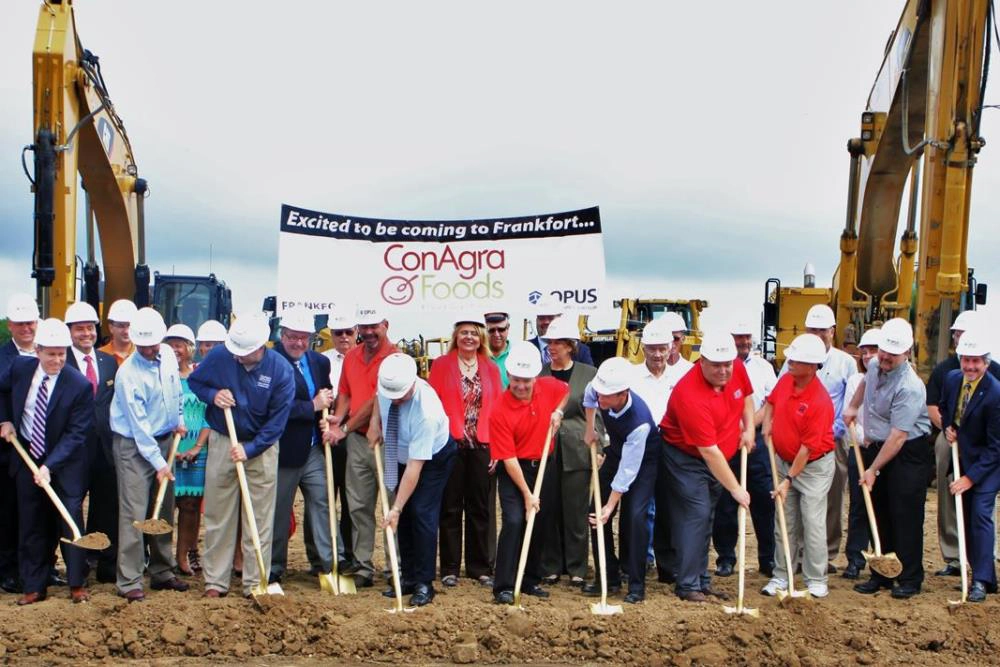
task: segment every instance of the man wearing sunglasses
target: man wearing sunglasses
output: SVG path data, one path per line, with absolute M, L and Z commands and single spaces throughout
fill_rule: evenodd
M 499 368 L 502 385 L 505 390 L 509 386 L 509 381 L 504 363 L 510 351 L 510 344 L 508 340 L 510 325 L 508 312 L 488 312 L 484 316 L 488 337 L 488 343 L 492 356 L 492 360 Z

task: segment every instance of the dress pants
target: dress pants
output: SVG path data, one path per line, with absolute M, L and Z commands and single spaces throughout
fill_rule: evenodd
M 160 517 L 150 517 L 158 486 L 155 469 L 140 453 L 134 439 L 114 434 L 113 445 L 117 472 L 119 507 L 118 536 L 117 587 L 121 594 L 142 589 L 144 568 L 148 573 L 152 583 L 157 584 L 174 578 L 175 557 L 172 549 L 173 531 L 164 535 L 145 535 L 133 525 L 133 521 L 142 521 L 148 518 L 162 518 L 173 526 L 174 508 L 174 486 L 172 481 L 168 481 Z M 172 433 L 157 439 L 161 454 L 166 460 L 173 437 Z M 146 545 L 149 551 L 149 564 L 144 567 Z
M 790 553 L 793 559 L 792 568 L 801 557 L 802 573 L 806 584 L 826 584 L 828 563 L 826 518 L 830 484 L 833 479 L 836 462 L 834 452 L 829 453 L 807 464 L 793 482 L 784 502 L 784 508 Z M 776 524 L 774 530 L 774 542 L 776 546 L 774 553 L 774 578 L 788 581 L 789 577 L 784 556 L 780 525 Z M 785 477 L 792 465 L 778 457 L 775 462 L 780 477 Z
M 504 462 L 500 461 L 497 466 L 498 492 L 501 510 L 501 528 L 497 544 L 496 568 L 493 592 L 497 594 L 505 590 L 513 591 L 526 527 L 526 515 L 523 495 L 507 473 Z M 558 474 L 554 464 L 554 457 L 550 456 L 547 463 L 540 496 L 540 507 L 535 519 L 522 584 L 522 590 L 530 589 L 542 580 L 541 560 L 543 543 L 552 537 L 554 513 L 558 510 L 553 480 Z M 528 488 L 533 490 L 538 471 L 537 462 L 518 460 Z
M 848 525 L 845 552 L 848 562 L 857 566 L 860 571 L 866 567 L 866 561 L 862 553 L 869 548 L 871 540 L 869 521 L 862 491 L 859 483 L 860 477 L 854 452 L 849 450 L 847 463 L 848 473 L 849 505 Z
M 18 518 L 17 495 L 15 479 L 9 472 L 9 455 L 17 455 L 5 450 L 13 449 L 5 446 L 0 449 L 0 579 L 10 577 L 16 580 L 19 576 L 18 559 Z
M 956 511 L 953 496 L 948 489 L 953 478 L 951 472 L 952 465 L 951 448 L 943 432 L 937 435 L 934 445 L 936 476 L 937 508 L 937 531 L 940 549 L 945 565 L 959 566 L 959 555 Z
M 98 575 L 115 576 L 117 564 L 117 549 L 119 526 L 119 508 L 117 490 L 117 478 L 114 465 L 105 454 L 102 446 L 98 443 L 98 451 L 94 453 L 90 471 L 90 482 L 88 510 L 85 533 L 101 532 L 107 535 L 111 542 L 111 547 L 90 557 L 96 558 Z
M 751 497 L 750 513 L 757 541 L 757 557 L 760 570 L 771 570 L 774 566 L 775 544 L 774 540 L 775 520 L 774 502 L 770 495 L 773 485 L 769 453 L 761 435 L 757 433 L 755 449 L 748 456 L 747 487 Z M 717 555 L 716 564 L 727 563 L 735 567 L 738 525 L 738 505 L 729 493 L 722 493 L 716 509 L 712 536 Z M 740 474 L 740 456 L 738 452 L 728 463 L 738 481 Z
M 333 491 L 334 499 L 340 507 L 340 517 L 337 524 L 337 557 L 341 560 L 349 562 L 354 560 L 354 553 L 351 541 L 351 512 L 347 502 L 347 488 L 344 484 L 344 474 L 347 468 L 347 449 L 342 443 L 330 450 L 333 454 Z M 306 544 L 306 556 L 309 560 L 309 564 L 316 568 L 321 568 L 322 563 L 313 538 L 309 520 L 309 508 L 306 506 L 302 521 L 302 536 Z
M 835 466 L 827 504 L 826 528 L 827 534 L 827 553 L 828 561 L 832 562 L 838 555 L 843 532 L 842 522 L 844 493 L 848 480 L 848 454 L 854 455 L 848 451 L 845 436 L 834 438 L 835 446 L 834 450 L 835 460 Z
M 33 476 L 27 466 L 19 467 L 9 485 L 16 487 L 18 513 L 18 566 L 24 592 L 46 593 L 56 545 L 60 546 L 67 569 L 68 584 L 73 587 L 85 586 L 87 576 L 86 551 L 59 541 L 60 536 L 70 539 L 74 538 L 71 531 L 43 489 L 35 484 Z M 78 527 L 83 523 L 82 508 L 83 494 L 68 494 L 61 483 L 57 473 L 53 473 L 51 485 Z M 86 487 L 86 479 L 80 484 Z
M 332 554 L 324 454 L 324 446 L 318 443 L 311 448 L 304 464 L 300 467 L 279 467 L 277 471 L 277 486 L 275 502 L 274 521 L 270 575 L 279 578 L 286 574 L 290 519 L 296 491 L 301 489 L 308 513 L 306 522 L 310 523 L 310 531 L 318 551 L 319 565 L 322 572 L 330 572 L 332 567 L 330 559 Z
M 659 458 L 657 478 L 655 485 L 654 502 L 655 510 L 652 533 L 652 543 L 659 581 L 674 581 L 677 570 L 677 553 L 674 547 L 672 537 L 671 501 L 672 494 L 670 476 L 667 470 L 668 460 L 663 449 L 667 448 L 667 444 L 662 444 Z M 627 560 L 627 544 L 622 545 L 622 559 Z M 628 542 L 623 534 L 623 540 Z
M 444 492 L 455 465 L 457 446 L 454 440 L 449 439 L 448 443 L 429 460 L 423 463 L 417 485 L 402 510 L 398 524 L 399 549 L 401 560 L 401 578 L 404 585 L 424 584 L 432 587 L 434 581 L 438 532 Z M 400 464 L 398 479 L 402 479 L 406 466 Z
M 555 497 L 558 508 L 554 515 L 554 534 L 547 538 L 542 553 L 542 571 L 544 576 L 567 574 L 572 577 L 586 578 L 588 571 L 588 539 L 590 528 L 587 516 L 589 504 L 590 469 L 576 470 L 564 470 L 561 454 L 563 450 L 561 444 L 556 450 L 553 466 L 558 473 L 552 481 L 557 490 Z
M 353 525 L 352 546 L 355 558 L 360 565 L 357 575 L 363 577 L 372 577 L 374 573 L 373 557 L 375 534 L 375 511 L 378 494 L 378 485 L 374 454 L 365 435 L 353 431 L 337 446 L 346 446 L 346 487 L 350 516 Z
M 922 559 L 923 553 L 923 534 L 924 510 L 930 454 L 926 436 L 921 436 L 907 441 L 893 459 L 880 471 L 871 494 L 883 553 L 895 552 L 903 566 L 901 574 L 896 578 L 897 584 L 920 589 L 924 575 Z M 866 468 L 871 465 L 883 445 L 880 441 L 863 450 Z M 889 583 L 888 579 L 872 571 L 872 577 L 882 583 Z
M 994 557 L 994 547 L 995 527 L 994 516 L 997 492 L 977 492 L 974 485 L 970 490 L 962 494 L 966 533 L 966 550 L 973 580 L 983 582 L 989 592 L 997 592 L 997 581 Z
M 662 446 L 662 457 L 666 463 L 665 467 L 670 494 L 671 533 L 676 554 L 677 576 L 675 590 L 678 594 L 709 589 L 712 580 L 708 572 L 708 557 L 709 541 L 713 531 L 713 522 L 719 497 L 724 491 L 702 458 L 689 455 L 669 443 Z
M 279 444 L 275 443 L 257 456 L 243 462 L 264 563 L 264 573 L 260 571 L 252 538 L 248 513 L 241 511 L 242 496 L 235 466 L 230 456 L 230 438 L 213 430 L 209 434 L 204 501 L 205 548 L 202 560 L 206 588 L 225 592 L 229 589 L 238 523 L 242 522 L 241 548 L 243 555 L 242 592 L 245 596 L 267 578 L 270 566 L 277 482 L 277 467 Z
M 453 468 L 445 488 L 440 510 L 440 577 L 460 574 L 464 531 L 465 555 L 465 572 L 468 577 L 475 579 L 491 574 L 488 533 L 491 527 L 489 505 L 493 477 L 489 473 L 490 453 L 487 447 L 459 448 L 454 458 Z

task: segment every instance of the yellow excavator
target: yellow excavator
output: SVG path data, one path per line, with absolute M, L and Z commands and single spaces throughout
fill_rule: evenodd
M 896 316 L 909 319 L 914 327 L 915 341 L 913 359 L 925 378 L 938 360 L 947 356 L 950 342 L 949 329 L 958 312 L 986 302 L 986 284 L 977 284 L 967 261 L 970 195 L 973 169 L 985 142 L 979 133 L 992 39 L 996 32 L 991 0 L 909 0 L 885 49 L 884 59 L 861 116 L 861 135 L 848 141 L 850 163 L 846 223 L 840 239 L 841 260 L 830 288 L 815 287 L 815 274 L 808 265 L 803 287 L 786 287 L 775 277 L 766 282 L 762 338 L 765 354 L 781 364 L 787 344 L 801 332 L 807 309 L 815 303 L 828 303 L 837 315 L 837 345 L 850 349 L 867 329 Z M 908 212 L 897 255 L 896 237 L 903 199 L 908 188 Z
M 641 343 L 641 333 L 643 326 L 667 312 L 674 312 L 680 315 L 687 325 L 687 333 L 681 347 L 681 353 L 684 358 L 694 361 L 700 356 L 699 352 L 701 339 L 700 314 L 709 304 L 704 300 L 622 298 L 614 301 L 614 308 L 620 312 L 618 326 L 614 329 L 590 330 L 588 316 L 580 316 L 579 323 L 582 341 L 589 345 L 596 365 L 608 358 L 616 356 L 624 357 L 635 363 L 643 362 L 644 358 Z
M 34 194 L 34 246 L 32 270 L 43 315 L 61 317 L 69 305 L 78 299 L 78 270 L 83 263 L 83 297 L 100 312 L 100 304 L 127 297 L 140 306 L 150 304 L 150 268 L 146 265 L 144 203 L 149 190 L 147 181 L 140 177 L 126 127 L 112 102 L 97 56 L 82 47 L 76 28 L 72 0 L 48 0 L 40 6 L 33 50 L 33 144 L 25 148 L 34 154 L 33 175 L 24 163 Z M 158 276 L 152 299 L 169 324 L 182 322 L 194 327 L 210 317 L 228 323 L 232 297 L 225 283 L 212 276 Z M 87 225 L 85 261 L 77 257 L 78 174 L 84 189 Z M 96 260 L 96 242 L 100 242 L 104 278 Z

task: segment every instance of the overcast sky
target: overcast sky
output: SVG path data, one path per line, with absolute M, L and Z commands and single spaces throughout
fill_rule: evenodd
M 237 309 L 258 308 L 262 297 L 275 292 L 279 213 L 282 202 L 358 216 L 413 219 L 486 218 L 601 207 L 609 282 L 615 295 L 709 298 L 708 322 L 758 321 L 764 281 L 773 275 L 798 285 L 805 262 L 815 263 L 821 284 L 828 284 L 839 257 L 838 240 L 844 221 L 848 159 L 846 140 L 859 133 L 859 116 L 904 2 L 875 0 L 670 3 L 666 2 L 421 2 L 417 3 L 287 2 L 254 5 L 201 2 L 119 2 L 80 0 L 75 11 L 83 46 L 98 54 L 112 98 L 128 129 L 141 174 L 153 192 L 146 204 L 149 264 L 159 272 L 215 273 L 232 286 Z M 38 4 L 23 0 L 6 4 L 0 32 L 0 96 L 5 101 L 0 129 L 0 216 L 5 234 L 0 253 L 0 303 L 13 291 L 30 290 L 32 197 L 19 162 L 20 148 L 32 141 L 31 56 Z M 999 286 L 1000 142 L 988 144 L 974 175 L 969 259 L 981 280 Z M 981 130 L 987 139 L 1000 134 L 1000 110 L 988 111 Z M 316 279 L 345 280 L 334 268 Z M 986 101 L 1000 102 L 995 83 Z

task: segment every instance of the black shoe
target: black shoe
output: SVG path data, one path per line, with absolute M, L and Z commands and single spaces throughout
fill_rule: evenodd
M 599 582 L 586 583 L 581 589 L 583 594 L 588 597 L 601 597 L 601 587 Z M 617 594 L 621 592 L 621 584 L 613 585 L 609 584 L 607 587 L 607 595 Z
M 836 574 L 838 570 L 837 569 L 831 562 L 828 562 L 827 574 Z
M 60 574 L 55 568 L 52 568 L 49 573 L 49 576 L 47 584 L 49 586 L 67 586 L 68 584 L 67 580 L 63 577 Z
M 547 598 L 550 596 L 549 591 L 544 590 L 540 585 L 536 584 L 528 587 L 523 587 L 521 591 L 523 594 L 541 598 Z
M 414 592 L 408 603 L 410 607 L 419 607 L 427 605 L 431 603 L 435 596 L 435 590 L 431 587 L 424 584 L 417 584 L 414 589 Z
M 165 581 L 153 583 L 150 584 L 150 588 L 154 590 L 170 590 L 178 592 L 185 592 L 189 590 L 190 585 L 176 577 L 173 577 Z
M 361 563 L 355 560 L 347 561 L 346 560 L 338 563 L 338 574 L 350 575 L 354 575 L 362 569 Z
M 412 584 L 401 584 L 401 593 L 405 595 L 412 594 L 415 592 L 415 586 Z M 393 585 L 391 585 L 381 593 L 385 598 L 395 599 L 395 589 Z
M 987 593 L 984 582 L 974 581 L 971 588 L 968 593 L 967 600 L 970 602 L 985 602 Z
M 729 594 L 709 586 L 709 587 L 702 589 L 702 593 L 707 596 L 713 596 L 721 600 L 727 601 L 731 598 Z
M 512 590 L 504 590 L 494 594 L 494 600 L 496 604 L 512 605 L 514 601 L 514 595 Z
M 898 585 L 892 589 L 891 597 L 898 599 L 908 599 L 922 592 L 919 586 Z
M 845 579 L 855 580 L 859 578 L 860 574 L 860 569 L 857 564 L 853 563 L 848 563 L 841 575 Z
M 715 571 L 715 575 L 721 577 L 728 577 L 733 575 L 734 571 L 734 565 L 730 563 L 726 562 L 717 563 L 717 567 Z
M 672 584 L 676 583 L 676 576 L 672 573 L 662 572 L 664 571 L 659 571 L 657 575 L 657 581 L 660 583 Z
M 943 577 L 948 576 L 957 577 L 961 575 L 960 567 L 949 564 L 948 563 L 945 567 L 935 573 L 935 576 L 939 576 Z
M 0 580 L 0 589 L 8 593 L 17 594 L 23 593 L 17 577 L 5 577 Z
M 769 578 L 767 579 L 773 578 L 774 574 L 774 568 L 773 563 L 772 564 L 759 567 L 759 571 L 760 575 Z
M 891 589 L 891 582 L 884 582 L 874 578 L 872 578 L 867 581 L 853 585 L 853 590 L 859 593 L 868 594 L 868 595 L 877 593 L 880 589 Z
M 280 585 L 282 580 L 282 576 L 274 572 L 270 572 L 268 579 L 268 584 L 272 584 L 276 583 Z
M 636 604 L 644 601 L 644 594 L 639 593 L 635 592 L 629 592 L 623 599 L 624 603 Z
M 356 588 L 368 588 L 373 586 L 373 577 L 370 576 L 368 577 L 357 575 L 354 578 Z

